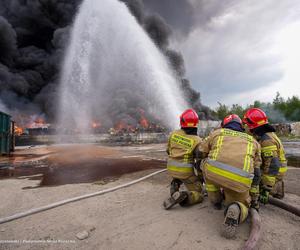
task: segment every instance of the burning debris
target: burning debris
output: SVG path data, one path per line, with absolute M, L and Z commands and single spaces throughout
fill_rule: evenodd
M 63 0 L 47 1 L 20 1 L 0 0 L 1 7 L 0 14 L 0 99 L 6 107 L 8 113 L 12 114 L 17 126 L 16 130 L 19 135 L 24 132 L 20 130 L 29 127 L 23 120 L 22 113 L 28 117 L 39 114 L 53 124 L 57 110 L 57 102 L 59 71 L 64 51 L 68 41 L 70 26 L 81 0 L 67 1 Z M 164 54 L 177 74 L 182 80 L 182 87 L 187 98 L 192 106 L 204 112 L 205 116 L 209 116 L 208 110 L 200 104 L 200 95 L 191 88 L 188 81 L 184 79 L 184 63 L 181 55 L 169 48 L 169 38 L 171 30 L 162 18 L 157 15 L 146 15 L 141 0 L 123 0 L 141 25 Z M 120 121 L 120 115 L 129 115 L 129 120 L 134 119 L 136 121 L 126 124 L 135 127 L 139 124 L 144 129 L 151 127 L 150 121 L 157 122 L 153 117 L 145 115 L 146 119 L 140 117 L 140 115 L 132 116 L 130 106 L 121 108 L 117 105 L 118 112 L 113 112 L 114 119 Z M 115 128 L 116 124 L 103 124 L 99 125 L 97 120 L 92 126 L 94 130 L 101 131 L 103 127 L 106 129 L 111 127 Z M 120 99 L 130 100 L 130 94 L 122 93 Z
M 14 131 L 16 136 L 27 135 L 28 135 L 49 134 L 50 128 L 50 123 L 46 123 L 45 119 L 41 117 L 34 115 L 30 116 L 20 115 L 17 118 L 18 123 L 14 123 Z

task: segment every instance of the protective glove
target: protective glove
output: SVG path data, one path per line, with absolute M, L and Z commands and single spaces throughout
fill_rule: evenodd
M 261 193 L 260 194 L 260 202 L 264 204 L 267 204 L 269 199 L 269 191 L 265 189 L 262 189 Z

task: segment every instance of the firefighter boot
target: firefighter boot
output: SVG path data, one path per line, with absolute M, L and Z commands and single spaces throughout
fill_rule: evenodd
M 241 213 L 239 205 L 235 203 L 232 203 L 228 208 L 226 212 L 224 223 L 222 229 L 221 235 L 226 238 L 229 239 L 231 239 L 235 237 L 236 233 L 236 229 L 239 223 L 240 213 Z
M 176 192 L 172 194 L 172 196 L 164 201 L 163 205 L 166 210 L 170 209 L 171 208 L 176 204 L 180 203 L 185 200 L 188 196 L 188 194 L 184 191 L 178 192 L 180 191 L 176 191 Z
M 170 196 L 171 196 L 177 191 L 179 191 L 180 185 L 183 183 L 178 179 L 173 179 L 170 186 Z

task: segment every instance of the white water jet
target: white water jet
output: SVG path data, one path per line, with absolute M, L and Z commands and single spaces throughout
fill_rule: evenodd
M 84 0 L 81 5 L 72 28 L 70 43 L 65 56 L 61 78 L 59 124 L 63 127 L 71 127 L 88 133 L 91 121 L 96 119 L 109 126 L 113 125 L 114 120 L 129 112 L 134 112 L 134 108 L 141 108 L 158 119 L 166 126 L 172 129 L 178 127 L 180 114 L 187 106 L 182 96 L 178 82 L 168 64 L 166 59 L 138 23 L 125 4 L 115 0 Z

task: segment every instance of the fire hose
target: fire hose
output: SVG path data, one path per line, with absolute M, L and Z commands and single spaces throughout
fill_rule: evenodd
M 261 230 L 261 219 L 258 213 L 255 209 L 252 208 L 249 210 L 251 223 L 250 235 L 243 248 L 243 250 L 249 250 L 254 249 L 255 246 L 259 239 Z M 298 216 L 300 216 L 300 209 L 288 203 L 282 201 L 278 199 L 271 197 L 269 197 L 269 204 L 271 204 L 285 210 L 294 214 Z
M 121 189 L 132 185 L 147 179 L 151 177 L 166 171 L 166 168 L 152 173 L 143 177 L 121 185 L 96 192 L 75 197 L 56 202 L 48 205 L 32 209 L 22 212 L 6 217 L 0 219 L 0 224 L 1 224 L 21 218 L 34 214 L 41 212 L 57 207 L 70 203 L 96 196 L 101 195 Z M 243 250 L 249 250 L 254 248 L 256 244 L 259 239 L 261 228 L 261 219 L 258 213 L 255 209 L 251 208 L 249 212 L 251 217 L 251 226 L 250 235 L 247 241 L 244 246 Z M 279 207 L 297 215 L 300 216 L 300 212 L 299 208 L 297 208 L 291 205 L 274 198 L 269 197 L 269 203 Z
M 256 245 L 259 239 L 261 230 L 261 219 L 256 209 L 252 208 L 251 207 L 249 211 L 251 218 L 251 223 L 250 234 L 248 239 L 245 244 L 243 248 L 243 250 L 253 250 Z
M 0 218 L 0 224 L 1 224 L 18 219 L 24 217 L 41 212 L 57 207 L 73 202 L 96 196 L 101 195 L 121 189 L 132 185 L 147 179 L 153 176 L 163 172 L 167 169 L 163 169 L 150 174 L 140 178 L 124 184 L 122 184 L 118 186 L 110 188 L 96 192 L 75 197 L 56 202 L 51 204 L 36 208 L 35 208 L 22 212 L 6 217 L 2 218 Z
M 285 210 L 298 216 L 300 216 L 300 210 L 299 208 L 292 205 L 288 203 L 282 201 L 278 199 L 271 197 L 269 197 L 269 203 L 280 208 Z

